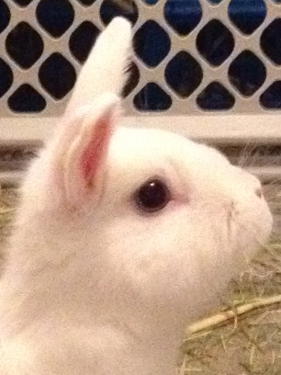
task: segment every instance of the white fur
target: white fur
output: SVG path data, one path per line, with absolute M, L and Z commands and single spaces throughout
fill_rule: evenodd
M 240 272 L 261 243 L 267 239 L 271 230 L 272 219 L 266 202 L 256 194 L 261 185 L 256 178 L 229 163 L 226 158 L 212 148 L 197 144 L 178 135 L 154 129 L 129 129 L 119 126 L 119 105 L 116 96 L 120 91 L 130 42 L 130 34 L 126 20 L 114 20 L 98 41 L 98 46 L 92 53 L 74 91 L 73 100 L 54 138 L 31 167 L 23 187 L 23 195 L 1 285 L 0 302 L 1 375 L 112 375 L 171 375 L 175 367 L 176 350 L 181 340 L 184 326 L 218 303 L 218 297 L 225 288 L 229 280 Z M 136 190 L 149 178 L 156 176 L 165 179 L 173 198 L 164 209 L 154 214 L 145 214 L 136 207 L 133 197 Z M 100 134 L 105 123 L 113 132 L 98 164 L 98 169 L 91 181 L 84 179 L 80 161 L 89 142 Z
M 117 16 L 111 23 L 109 27 L 99 36 L 92 51 L 80 72 L 78 79 L 76 83 L 76 88 L 67 107 L 67 112 L 88 104 L 91 104 L 92 100 L 103 92 L 112 92 L 116 94 L 120 94 L 126 79 L 127 60 L 130 52 L 131 44 L 131 30 L 130 23 L 125 19 Z M 93 74 L 97 74 L 93 81 L 91 78 Z

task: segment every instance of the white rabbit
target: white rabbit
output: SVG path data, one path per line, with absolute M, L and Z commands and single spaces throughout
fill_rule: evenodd
M 116 17 L 101 35 L 81 72 L 70 103 L 54 137 L 31 166 L 22 190 L 22 198 L 0 286 L 0 336 L 1 344 L 0 375 L 161 375 L 174 373 L 177 349 L 182 337 L 184 326 L 213 306 L 229 280 L 244 268 L 245 261 L 253 255 L 260 244 L 267 240 L 271 230 L 272 218 L 257 179 L 229 163 L 227 159 L 214 149 L 192 142 L 179 135 L 154 129 L 123 128 L 118 125 L 122 120 L 119 96 L 125 80 L 125 73 L 131 42 L 131 28 L 128 21 Z

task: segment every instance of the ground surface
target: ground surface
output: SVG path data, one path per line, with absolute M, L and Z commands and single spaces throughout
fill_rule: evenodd
M 206 375 L 259 375 L 263 374 L 270 375 L 281 374 L 281 303 L 275 303 L 237 316 L 218 326 L 212 326 L 191 336 L 187 337 L 182 347 L 185 357 L 184 365 L 181 370 L 182 374 L 191 375 L 199 374 Z M 265 190 L 271 202 L 271 206 L 275 216 L 275 234 L 269 247 L 262 250 L 260 254 L 254 261 L 250 269 L 237 282 L 233 282 L 230 288 L 230 296 L 222 308 L 231 308 L 234 313 L 239 313 L 239 305 L 245 305 L 254 299 L 281 295 L 281 237 L 279 233 L 281 206 L 281 199 L 278 195 L 279 187 L 274 189 L 270 187 Z M 12 227 L 13 210 L 18 200 L 17 191 L 11 189 L 7 190 L 3 189 L 0 195 L 0 258 L 3 253 L 4 243 Z

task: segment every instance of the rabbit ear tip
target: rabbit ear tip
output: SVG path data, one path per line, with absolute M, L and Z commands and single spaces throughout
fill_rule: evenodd
M 103 99 L 105 103 L 108 103 L 108 105 L 120 104 L 121 100 L 120 96 L 114 93 L 109 92 L 107 93 L 101 94 L 100 99 L 101 100 Z
M 111 27 L 113 25 L 117 25 L 121 27 L 125 27 L 131 29 L 132 27 L 132 26 L 131 22 L 127 19 L 123 17 L 119 16 L 115 17 L 114 17 L 110 23 Z

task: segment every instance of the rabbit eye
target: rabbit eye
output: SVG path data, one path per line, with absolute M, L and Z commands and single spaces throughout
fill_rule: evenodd
M 145 183 L 140 187 L 136 193 L 135 198 L 137 205 L 142 211 L 151 212 L 155 212 L 160 210 L 164 208 L 170 200 L 170 193 L 165 183 L 160 180 L 156 179 L 151 179 Z

